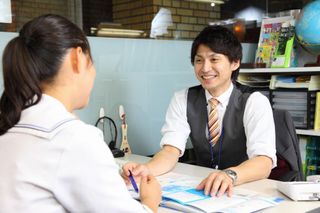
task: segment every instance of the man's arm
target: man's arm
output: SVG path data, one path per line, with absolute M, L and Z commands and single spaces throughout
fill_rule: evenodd
M 203 189 L 206 195 L 216 196 L 221 197 L 226 191 L 229 197 L 233 192 L 233 185 L 239 185 L 247 182 L 265 178 L 267 178 L 270 173 L 272 166 L 272 161 L 269 157 L 263 156 L 258 156 L 252 158 L 248 160 L 235 167 L 227 168 L 237 172 L 237 179 L 233 184 L 233 179 L 224 171 L 213 172 L 198 185 L 196 189 Z
M 164 127 L 163 125 L 161 132 L 163 136 L 161 140 L 160 144 L 162 148 L 149 162 L 145 164 L 129 163 L 123 166 L 124 175 L 123 176 L 126 181 L 130 170 L 135 177 L 144 176 L 150 173 L 156 176 L 165 173 L 169 171 L 175 166 L 178 161 L 180 154 L 185 150 L 185 144 L 190 133 L 190 129 L 189 125 L 187 121 L 186 112 L 187 96 L 186 98 L 187 90 L 182 90 L 175 93 L 171 101 L 167 111 Z
M 271 171 L 272 167 L 272 161 L 269 157 L 265 156 L 258 156 L 247 160 L 235 167 L 231 167 L 229 168 L 237 173 L 237 180 L 234 185 L 239 185 L 248 182 L 261 179 L 266 178 L 268 177 Z
M 156 176 L 163 174 L 169 171 L 175 166 L 178 161 L 180 153 L 179 149 L 173 146 L 168 145 L 164 145 L 162 149 L 146 164 L 147 167 L 151 173 L 152 174 Z
M 162 149 L 147 163 L 145 164 L 141 164 L 130 162 L 124 165 L 122 169 L 123 169 L 122 176 L 127 184 L 129 184 L 128 175 L 129 177 L 129 172 L 130 170 L 135 177 L 135 178 L 139 178 L 142 176 L 146 176 L 149 174 L 156 176 L 163 174 L 169 171 L 175 166 L 178 161 L 180 154 L 180 150 L 177 148 L 173 146 L 169 145 L 164 145 Z

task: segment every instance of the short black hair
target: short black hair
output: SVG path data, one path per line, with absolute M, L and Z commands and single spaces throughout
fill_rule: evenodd
M 201 44 L 206 46 L 210 48 L 213 52 L 226 55 L 230 62 L 235 62 L 239 60 L 241 63 L 242 55 L 242 48 L 241 44 L 237 38 L 233 33 L 233 32 L 226 28 L 222 26 L 207 26 L 200 32 L 198 36 L 194 39 L 191 50 L 191 62 L 194 66 L 194 60 L 198 49 Z M 232 73 L 232 80 L 236 80 L 239 72 L 239 68 Z

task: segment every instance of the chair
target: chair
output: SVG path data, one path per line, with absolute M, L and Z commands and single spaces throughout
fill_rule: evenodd
M 269 177 L 271 179 L 283 181 L 300 181 L 304 180 L 300 153 L 299 142 L 294 124 L 290 114 L 285 110 L 281 110 L 275 109 L 277 110 L 273 110 L 273 114 L 274 118 L 276 134 L 276 145 L 277 165 L 274 169 L 273 168 Z

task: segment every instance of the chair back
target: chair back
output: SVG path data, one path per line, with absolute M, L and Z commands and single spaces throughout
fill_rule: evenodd
M 276 139 L 276 144 L 277 166 L 271 172 L 269 178 L 282 181 L 300 181 L 304 180 L 300 151 L 299 144 L 299 140 L 297 136 L 295 127 L 293 121 L 289 112 L 285 110 L 275 109 L 273 113 L 275 125 Z

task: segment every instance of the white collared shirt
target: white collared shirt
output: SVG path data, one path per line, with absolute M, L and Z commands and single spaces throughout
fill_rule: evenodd
M 37 104 L 22 111 L 20 122 L 5 134 L 0 137 L 0 212 L 12 213 L 19 212 L 31 213 L 36 212 L 50 212 L 54 213 L 71 212 L 150 212 L 150 210 L 131 197 L 123 180 L 119 174 L 119 169 L 108 147 L 103 140 L 102 132 L 96 127 L 88 125 L 77 119 L 73 114 L 69 113 L 59 101 L 47 95 L 43 95 L 41 101 Z
M 249 158 L 262 155 L 270 157 L 273 162 L 273 168 L 276 167 L 275 131 L 272 109 L 268 99 L 265 96 L 258 92 L 254 92 L 249 97 L 246 104 L 243 119 L 244 128 L 247 140 L 247 154 Z M 161 130 L 162 136 L 160 146 L 169 145 L 176 147 L 181 151 L 180 155 L 183 155 L 186 145 L 187 140 L 191 131 L 190 127 L 187 121 L 187 102 L 188 88 L 175 93 L 170 102 L 166 115 L 165 123 Z M 233 84 L 231 84 L 227 90 L 223 94 L 216 98 L 220 101 L 217 107 L 220 127 L 233 89 Z M 206 89 L 205 93 L 207 102 L 212 97 Z M 210 112 L 210 105 L 207 103 L 207 111 Z

